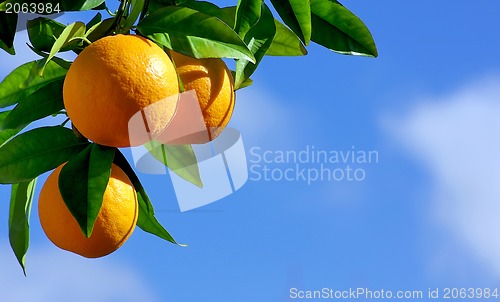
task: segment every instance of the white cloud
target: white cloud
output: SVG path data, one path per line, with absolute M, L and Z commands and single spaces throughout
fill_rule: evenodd
M 492 273 L 500 275 L 500 237 L 498 233 L 500 226 L 500 166 L 500 78 L 490 77 L 461 89 L 455 93 L 421 102 L 402 118 L 392 121 L 391 130 L 412 154 L 422 160 L 432 174 L 434 183 L 434 208 L 431 208 L 431 213 L 438 223 L 447 227 L 460 243 L 470 249 L 485 266 L 493 268 Z
M 8 245 L 0 244 L 0 259 L 2 259 L 2 267 L 0 271 L 0 301 L 16 302 L 77 301 L 159 301 L 152 291 L 132 269 L 121 263 L 112 262 L 107 258 L 90 260 L 61 250 L 35 247 L 30 248 L 28 255 L 28 277 L 24 277 L 22 271 Z

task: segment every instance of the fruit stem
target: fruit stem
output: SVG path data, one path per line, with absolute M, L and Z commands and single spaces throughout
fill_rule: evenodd
M 104 36 L 106 36 L 113 32 L 117 27 L 120 23 L 124 13 L 125 9 L 126 6 L 129 1 L 125 1 L 125 0 L 123 2 L 122 0 L 115 16 L 113 23 L 104 34 Z

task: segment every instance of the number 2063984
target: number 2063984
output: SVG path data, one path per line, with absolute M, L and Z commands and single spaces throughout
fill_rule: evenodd
M 30 3 L 24 2 L 26 3 L 5 3 L 5 13 L 24 13 L 45 14 L 52 14 L 61 12 L 59 3 Z

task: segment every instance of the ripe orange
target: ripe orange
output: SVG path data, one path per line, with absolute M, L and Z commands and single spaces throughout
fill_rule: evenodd
M 59 190 L 58 181 L 63 164 L 56 169 L 47 179 L 40 193 L 38 207 L 41 225 L 46 235 L 56 246 L 88 258 L 95 258 L 104 256 L 111 253 L 120 247 L 129 237 L 135 228 L 138 216 L 138 205 L 136 192 L 129 178 L 121 168 L 113 164 L 109 181 L 104 194 L 102 206 L 95 223 L 92 234 L 88 239 L 84 236 L 76 220 L 72 215 L 63 200 Z
M 197 95 L 209 136 L 210 141 L 218 136 L 227 125 L 231 117 L 235 103 L 234 82 L 230 71 L 222 59 L 215 58 L 199 59 L 192 58 L 172 51 L 171 56 L 175 64 L 176 70 L 186 91 L 194 89 Z
M 143 118 L 147 121 L 147 126 L 141 125 L 132 125 L 132 129 L 143 126 L 154 137 L 161 133 L 171 119 L 175 111 L 176 102 L 158 102 L 173 96 L 177 96 L 179 92 L 177 75 L 169 57 L 161 48 L 151 41 L 143 37 L 132 35 L 116 35 L 102 38 L 85 48 L 78 56 L 72 64 L 65 78 L 63 90 L 64 105 L 73 124 L 85 137 L 99 144 L 116 147 L 124 147 L 141 145 L 152 139 L 146 135 L 135 137 L 131 143 L 129 135 L 129 122 L 132 117 L 148 106 L 156 104 Z

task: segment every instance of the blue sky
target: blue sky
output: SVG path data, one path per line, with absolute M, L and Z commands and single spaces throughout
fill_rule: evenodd
M 309 185 L 303 181 L 249 181 L 236 193 L 200 209 L 180 213 L 169 176 L 139 174 L 154 203 L 158 218 L 180 242 L 190 244 L 185 248 L 171 245 L 137 229 L 129 241 L 115 253 L 102 259 L 90 260 L 58 250 L 46 238 L 40 227 L 35 207 L 31 218 L 32 244 L 27 258 L 28 278 L 24 277 L 8 244 L 7 226 L 9 186 L 0 186 L 0 214 L 4 217 L 0 227 L 0 301 L 64 301 L 71 296 L 74 301 L 252 301 L 291 301 L 290 288 L 309 290 L 363 288 L 374 290 L 423 290 L 448 287 L 496 287 L 500 280 L 500 240 L 498 236 L 500 207 L 500 76 L 499 3 L 494 1 L 344 1 L 345 5 L 365 21 L 376 40 L 380 56 L 376 59 L 342 56 L 311 44 L 308 56 L 294 58 L 266 57 L 254 77 L 254 85 L 239 92 L 231 125 L 240 131 L 250 160 L 250 150 L 255 147 L 268 151 L 300 151 L 308 146 L 327 151 L 376 150 L 379 155 L 378 163 L 358 165 L 367 173 L 363 181 L 316 181 Z M 0 79 L 13 68 L 35 57 L 25 49 L 22 34 L 16 43 L 20 54 L 14 59 L 1 52 Z M 270 163 L 269 169 L 282 169 L 294 166 Z M 317 164 L 301 166 L 316 169 Z M 346 168 L 341 164 L 329 168 Z

